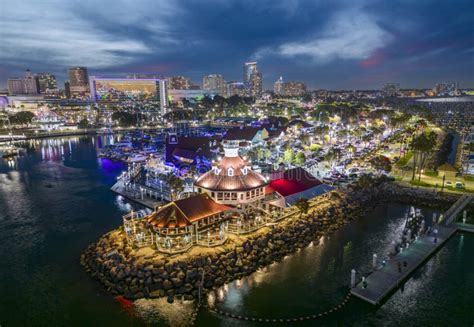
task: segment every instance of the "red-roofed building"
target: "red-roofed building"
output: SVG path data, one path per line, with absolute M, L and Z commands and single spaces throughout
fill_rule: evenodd
M 268 184 L 266 179 L 260 174 L 253 170 L 249 162 L 241 158 L 238 154 L 238 141 L 228 141 L 224 143 L 225 157 L 213 165 L 212 169 L 199 177 L 194 184 L 197 195 L 169 203 L 139 221 L 134 220 L 133 214 L 124 217 L 124 226 L 129 240 L 139 246 L 156 245 L 158 251 L 171 254 L 183 252 L 195 245 L 208 246 L 213 246 L 222 244 L 226 241 L 228 232 L 238 234 L 252 232 L 279 218 L 279 214 L 285 206 L 283 197 L 271 188 L 266 190 Z M 174 150 L 174 155 L 186 156 L 186 152 Z
M 296 193 L 302 192 L 318 185 L 323 184 L 319 180 L 312 175 L 301 167 L 286 170 L 286 171 L 275 176 L 273 181 L 269 185 L 277 192 L 283 196 L 287 196 L 292 195 Z

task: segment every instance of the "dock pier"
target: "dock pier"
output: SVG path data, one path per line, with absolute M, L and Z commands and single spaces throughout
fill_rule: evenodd
M 364 280 L 356 284 L 350 291 L 352 295 L 374 305 L 379 305 L 385 298 L 399 287 L 402 283 L 408 279 L 413 272 L 423 264 L 436 252 L 458 231 L 470 232 L 474 232 L 474 225 L 454 222 L 456 217 L 472 200 L 472 195 L 463 195 L 443 216 L 438 223 L 432 228 L 437 230 L 437 233 L 425 234 L 419 237 L 411 244 L 382 265 L 367 276 L 365 276 Z M 351 274 L 351 283 L 353 282 Z

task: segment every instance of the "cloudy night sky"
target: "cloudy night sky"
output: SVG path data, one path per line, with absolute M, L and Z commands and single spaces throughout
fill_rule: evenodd
M 428 1 L 347 1 L 207 0 L 194 1 L 166 0 L 83 0 L 79 1 L 57 0 L 0 0 L 0 86 L 5 88 L 7 77 L 21 76 L 27 67 L 34 72 L 52 72 L 63 82 L 69 66 L 88 66 L 90 75 L 117 76 L 135 73 L 163 76 L 184 75 L 201 84 L 204 74 L 222 73 L 227 81 L 242 79 L 242 66 L 245 61 L 257 60 L 264 77 L 264 86 L 269 89 L 281 74 L 285 80 L 303 80 L 311 88 L 352 89 L 380 88 L 385 82 L 398 82 L 403 87 L 432 87 L 436 82 L 459 81 L 461 87 L 474 87 L 474 13 L 472 0 Z

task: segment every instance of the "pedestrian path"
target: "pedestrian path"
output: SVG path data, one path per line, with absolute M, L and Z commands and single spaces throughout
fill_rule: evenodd
M 458 229 L 454 227 L 448 227 L 438 226 L 437 229 L 438 230 L 436 242 L 434 236 L 425 235 L 420 237 L 401 252 L 396 255 L 383 266 L 369 275 L 366 279 L 365 288 L 363 281 L 351 289 L 351 294 L 374 305 L 380 304 L 386 296 L 396 289 L 409 277 L 411 273 L 421 265 L 449 239 Z

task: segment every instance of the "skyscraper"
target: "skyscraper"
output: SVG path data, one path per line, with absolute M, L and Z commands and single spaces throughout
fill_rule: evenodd
M 256 72 L 253 76 L 252 82 L 251 95 L 256 98 L 260 98 L 262 95 L 262 86 L 263 80 L 262 73 L 260 72 Z
M 39 91 L 41 94 L 57 92 L 58 91 L 57 82 L 55 76 L 51 74 L 47 73 L 38 73 L 37 75 L 39 83 Z
M 88 72 L 86 67 L 74 67 L 69 69 L 69 79 L 71 96 L 79 95 L 83 95 L 89 92 L 89 83 Z
M 257 66 L 257 62 L 247 62 L 244 66 L 243 82 L 249 96 L 260 97 L 262 93 L 262 74 L 258 70 Z
M 248 62 L 244 64 L 243 81 L 244 84 L 246 88 L 251 89 L 253 81 L 253 75 L 258 72 L 257 67 L 257 62 Z
M 162 116 L 166 114 L 168 111 L 168 82 L 166 79 L 163 79 L 159 80 L 159 93 L 160 105 L 160 109 Z
M 212 74 L 203 77 L 203 88 L 204 90 L 217 92 L 219 95 L 224 96 L 226 95 L 226 85 L 225 81 L 222 76 L 223 75 L 217 74 Z
M 280 77 L 274 84 L 274 93 L 277 95 L 284 95 L 284 84 L 282 76 L 280 76 Z

